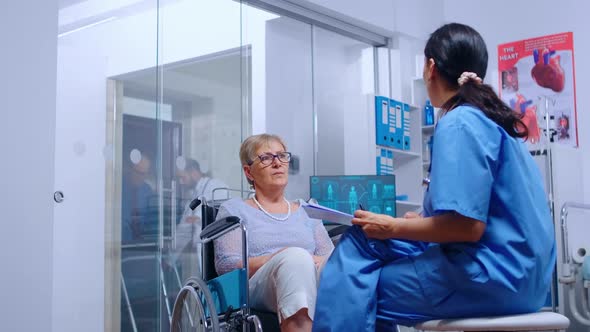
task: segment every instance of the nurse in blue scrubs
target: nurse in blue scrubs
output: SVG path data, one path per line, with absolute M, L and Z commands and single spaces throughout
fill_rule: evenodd
M 430 183 L 425 194 L 423 216 L 410 213 L 399 219 L 366 211 L 355 211 L 354 225 L 342 238 L 323 270 L 319 287 L 313 331 L 393 331 L 396 324 L 411 325 L 430 319 L 514 314 L 538 311 L 544 303 L 548 293 L 555 260 L 555 242 L 553 226 L 539 171 L 524 143 L 528 131 L 520 117 L 499 99 L 490 86 L 482 83 L 489 61 L 486 46 L 480 34 L 468 26 L 452 23 L 441 27 L 430 36 L 425 48 L 424 80 L 432 105 L 441 108 L 442 114 L 435 129 L 431 163 Z

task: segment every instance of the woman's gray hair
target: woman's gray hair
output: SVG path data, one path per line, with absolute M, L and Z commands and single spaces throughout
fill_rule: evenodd
M 269 146 L 271 142 L 277 142 L 282 145 L 285 150 L 287 149 L 286 145 L 280 136 L 270 134 L 260 134 L 256 135 L 253 135 L 245 139 L 242 143 L 240 149 L 239 155 L 242 166 L 246 165 L 250 165 L 257 157 L 256 153 L 259 148 L 263 146 Z M 249 184 L 253 185 L 253 182 L 249 179 L 247 179 Z

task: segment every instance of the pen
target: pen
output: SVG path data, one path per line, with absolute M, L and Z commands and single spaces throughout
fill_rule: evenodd
M 365 211 L 365 209 L 363 208 L 362 204 L 359 203 L 359 209 Z

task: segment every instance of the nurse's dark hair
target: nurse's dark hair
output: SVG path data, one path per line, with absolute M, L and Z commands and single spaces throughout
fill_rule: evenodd
M 480 34 L 475 30 L 467 25 L 456 23 L 449 23 L 439 28 L 430 35 L 424 50 L 426 60 L 433 59 L 437 71 L 451 89 L 457 89 L 457 93 L 442 106 L 443 115 L 458 106 L 465 104 L 470 104 L 478 108 L 489 118 L 500 126 L 512 137 L 528 137 L 528 130 L 522 119 L 523 115 L 514 111 L 500 99 L 489 85 L 481 83 L 474 79 L 470 79 L 460 86 L 458 80 L 463 72 L 473 72 L 483 81 L 486 73 L 488 62 L 488 56 L 486 44 Z

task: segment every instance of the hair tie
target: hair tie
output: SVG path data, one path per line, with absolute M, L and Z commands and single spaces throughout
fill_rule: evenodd
M 457 81 L 460 87 L 461 86 L 470 80 L 472 80 L 476 82 L 477 84 L 481 84 L 482 83 L 482 79 L 478 77 L 476 73 L 473 72 L 469 72 L 465 71 L 467 72 L 463 72 Z

